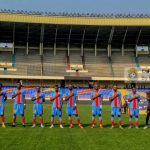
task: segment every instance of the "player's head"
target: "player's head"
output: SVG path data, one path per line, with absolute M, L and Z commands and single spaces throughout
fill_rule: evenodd
M 0 84 L 0 90 L 1 90 L 3 85 L 2 84 L 1 82 Z
M 94 83 L 94 89 L 97 90 L 99 89 L 99 87 L 97 83 Z
M 36 89 L 38 93 L 39 91 L 40 93 L 41 88 L 39 85 Z
M 70 82 L 68 86 L 69 90 L 72 90 L 73 88 L 72 84 Z
M 136 88 L 134 86 L 132 89 L 133 94 L 134 93 L 136 93 Z
M 59 89 L 58 85 L 57 84 L 56 86 L 55 84 L 54 89 L 57 93 Z
M 117 91 L 118 88 L 117 85 L 113 85 L 113 90 L 116 91 Z
M 16 85 L 17 89 L 21 89 L 22 86 L 20 82 L 19 83 L 18 81 Z

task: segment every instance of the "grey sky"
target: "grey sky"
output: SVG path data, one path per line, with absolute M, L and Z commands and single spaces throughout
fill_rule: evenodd
M 91 12 L 96 13 L 150 13 L 150 0 L 0 0 L 0 9 L 8 9 L 34 11 L 39 11 L 58 12 L 73 12 L 88 13 L 86 12 L 93 13 Z

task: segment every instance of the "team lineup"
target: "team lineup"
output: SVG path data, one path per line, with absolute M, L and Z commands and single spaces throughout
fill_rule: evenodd
M 50 124 L 50 128 L 54 128 L 54 119 L 56 116 L 59 118 L 59 122 L 60 128 L 63 128 L 62 117 L 62 107 L 63 103 L 67 102 L 66 109 L 66 113 L 68 117 L 69 123 L 69 128 L 73 128 L 73 125 L 72 116 L 75 116 L 77 123 L 79 128 L 83 128 L 78 112 L 77 103 L 78 100 L 77 91 L 74 89 L 72 84 L 69 84 L 68 88 L 64 93 L 60 91 L 58 85 L 54 85 L 54 90 L 49 96 L 49 101 L 52 102 L 51 115 Z M 14 100 L 13 113 L 12 123 L 12 127 L 16 127 L 16 116 L 19 115 L 22 117 L 22 124 L 24 128 L 25 126 L 25 110 L 26 106 L 25 91 L 22 87 L 21 83 L 20 82 L 16 84 L 16 88 L 13 90 L 12 95 L 12 99 Z M 98 116 L 99 122 L 99 128 L 103 128 L 102 110 L 103 96 L 102 92 L 97 83 L 95 83 L 90 97 L 92 105 L 92 123 L 91 128 L 94 128 L 96 116 Z M 112 86 L 112 90 L 109 95 L 109 99 L 111 107 L 111 128 L 114 128 L 114 117 L 117 116 L 118 118 L 118 127 L 123 130 L 122 123 L 121 112 L 121 108 L 123 105 L 121 99 L 121 92 L 118 91 L 117 85 Z M 37 87 L 35 92 L 31 94 L 31 100 L 33 103 L 33 113 L 32 124 L 33 122 L 32 128 L 36 128 L 36 117 L 39 116 L 40 120 L 41 128 L 44 128 L 43 109 L 43 104 L 45 101 L 45 96 L 44 92 L 41 91 L 41 87 Z M 128 95 L 129 120 L 129 128 L 133 128 L 132 118 L 135 117 L 135 128 L 139 128 L 139 124 L 138 120 L 139 114 L 139 109 L 140 95 L 136 92 L 136 88 L 132 88 L 132 90 Z M 0 114 L 2 122 L 2 128 L 6 128 L 5 123 L 4 112 L 5 102 L 7 99 L 7 93 L 2 88 L 3 86 L 0 82 Z M 148 102 L 146 121 L 146 125 L 144 129 L 148 128 L 148 124 L 150 113 L 150 99 L 147 98 Z M 148 92 L 147 95 L 149 94 Z

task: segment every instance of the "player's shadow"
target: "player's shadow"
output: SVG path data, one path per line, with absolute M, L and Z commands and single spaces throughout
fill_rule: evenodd
M 5 123 L 6 127 L 8 126 L 8 127 L 12 126 L 12 123 Z
M 123 124 L 122 125 L 123 128 L 128 128 L 129 126 L 129 124 L 127 123 Z
M 44 125 L 46 127 L 50 127 L 52 125 L 48 122 L 45 122 Z M 54 126 L 59 126 L 61 124 L 57 123 L 54 123 Z M 39 123 L 39 125 L 40 125 L 40 124 Z M 64 127 L 64 124 L 63 125 Z
M 91 127 L 91 124 L 90 123 L 86 123 L 81 125 L 83 125 L 83 127 Z
M 143 124 L 139 125 L 140 128 L 144 128 L 145 126 L 145 124 Z
M 67 124 L 68 123 L 63 123 L 63 127 L 68 128 L 69 128 L 70 124 L 69 123 Z M 82 124 L 83 127 L 91 127 L 91 124 Z M 50 125 L 51 124 L 47 122 L 43 124 L 46 126 L 44 127 L 49 127 Z M 74 123 L 73 126 L 74 128 L 78 127 L 78 124 Z M 54 122 L 54 126 L 59 126 L 60 124 L 56 122 L 55 124 Z
M 5 123 L 6 127 L 12 127 L 12 123 Z M 16 128 L 17 126 L 20 127 L 22 126 L 22 123 L 16 122 Z M 32 123 L 25 123 L 25 127 L 32 126 Z
M 103 128 L 107 128 L 111 127 L 111 124 L 105 124 L 104 123 Z

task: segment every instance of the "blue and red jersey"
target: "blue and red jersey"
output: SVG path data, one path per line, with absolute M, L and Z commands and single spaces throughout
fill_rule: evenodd
M 14 95 L 18 93 L 18 92 L 22 93 L 18 95 L 15 97 L 15 99 L 14 103 L 17 104 L 24 104 L 25 96 L 25 91 L 23 89 L 17 90 L 19 89 L 14 89 L 13 93 L 12 94 Z
M 57 96 L 58 95 L 60 96 L 56 98 L 55 98 L 53 102 L 52 103 L 52 107 L 55 108 L 60 108 L 62 105 L 62 93 L 60 92 L 54 92 L 56 91 L 52 92 L 50 96 L 53 98 Z
M 114 101 L 111 101 L 111 107 L 117 107 L 115 108 L 119 107 L 120 109 L 121 101 L 121 92 L 117 91 L 116 92 L 113 90 L 112 90 L 109 95 L 109 97 L 117 97 L 112 100 Z M 115 96 L 118 95 L 118 97 Z
M 128 94 L 128 98 L 133 99 L 131 98 L 136 97 L 138 98 L 134 99 L 130 102 L 129 103 L 129 108 L 131 108 L 138 109 L 139 107 L 139 103 L 140 95 L 137 93 L 133 94 L 135 93 L 132 92 Z
M 0 96 L 0 104 L 4 104 L 5 102 L 5 97 L 7 96 L 5 91 L 2 91 L 2 94 Z
M 67 89 L 65 92 L 65 95 L 68 96 L 72 94 L 73 94 L 75 95 L 71 96 L 67 102 L 67 107 L 74 107 L 76 103 L 76 99 L 77 91 L 75 90 L 71 90 Z
M 100 95 L 98 97 L 93 100 L 92 101 L 92 107 L 100 107 L 100 106 L 102 103 L 102 99 L 103 95 L 101 90 L 93 90 L 91 94 L 91 96 L 96 97 L 94 96 Z
M 39 92 L 37 92 L 33 94 L 32 97 L 32 98 L 37 100 L 33 100 L 35 101 L 32 103 L 37 104 L 42 104 L 43 103 L 43 99 L 45 99 L 45 94 L 42 92 L 37 93 Z M 41 98 L 38 98 L 39 97 Z M 37 98 L 39 99 L 36 99 Z

